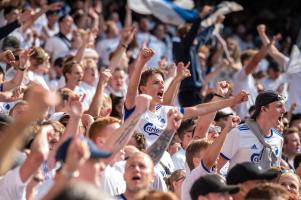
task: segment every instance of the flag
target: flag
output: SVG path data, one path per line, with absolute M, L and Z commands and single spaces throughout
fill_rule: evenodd
M 286 72 L 287 74 L 291 74 L 300 72 L 301 70 L 301 54 L 300 49 L 296 46 L 298 45 L 293 45 L 292 51 L 290 57 L 288 64 L 288 66 Z

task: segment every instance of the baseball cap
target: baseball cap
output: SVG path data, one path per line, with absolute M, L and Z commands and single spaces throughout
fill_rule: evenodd
M 227 108 L 222 109 L 217 112 L 215 116 L 214 121 L 217 121 L 221 119 L 229 116 L 234 114 L 232 109 L 227 107 Z
M 268 91 L 264 91 L 258 94 L 255 101 L 255 110 L 260 110 L 261 107 L 269 104 L 276 101 L 282 101 L 285 99 L 282 96 L 275 92 L 271 90 L 266 90 Z
M 227 192 L 232 193 L 236 193 L 239 191 L 239 187 L 236 185 L 227 185 L 226 181 L 225 180 L 222 176 L 215 174 L 210 174 L 203 176 L 196 180 L 193 185 L 190 191 L 190 193 L 192 200 L 198 199 L 198 196 L 201 195 L 206 195 L 210 193 L 225 193 Z
M 250 180 L 270 180 L 276 178 L 278 174 L 278 172 L 274 171 L 266 171 L 259 165 L 255 163 L 249 162 L 243 162 L 245 163 L 240 163 L 234 166 L 228 173 L 226 179 L 228 184 L 236 184 L 243 183 Z
M 111 152 L 99 149 L 94 142 L 86 137 L 82 137 L 81 139 L 87 143 L 90 153 L 90 159 L 108 158 L 112 154 Z M 70 145 L 73 139 L 74 138 L 69 138 L 62 144 L 61 144 L 56 153 L 56 157 L 55 155 L 56 161 L 66 162 L 65 161 L 67 154 L 68 148 Z

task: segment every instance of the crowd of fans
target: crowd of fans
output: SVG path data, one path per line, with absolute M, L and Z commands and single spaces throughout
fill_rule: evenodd
M 202 21 L 213 15 L 213 6 L 202 5 L 194 21 L 178 26 L 170 25 L 150 16 L 134 13 L 123 1 L 77 0 L 72 1 L 38 0 L 2 0 L 0 6 L 0 200 L 39 199 L 47 200 L 70 199 L 92 200 L 101 199 L 134 200 L 146 199 L 167 200 L 221 200 L 226 199 L 243 200 L 301 200 L 301 151 L 300 147 L 301 129 L 301 70 L 291 64 L 295 58 L 290 55 L 293 42 L 286 29 L 283 38 L 263 24 L 256 24 L 256 33 L 247 32 L 250 24 L 230 24 L 225 15 L 217 15 L 212 25 L 202 26 Z M 240 21 L 231 16 L 232 23 Z

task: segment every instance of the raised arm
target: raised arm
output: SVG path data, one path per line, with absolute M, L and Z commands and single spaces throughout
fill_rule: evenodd
M 87 112 L 86 110 L 86 113 L 89 114 L 94 117 L 99 116 L 99 115 L 101 108 L 103 100 L 104 90 L 108 82 L 108 81 L 112 75 L 110 72 L 110 70 L 106 70 L 102 72 L 101 71 L 99 78 L 99 80 L 97 86 L 96 91 L 93 98 L 89 108 Z
M 27 20 L 22 24 L 22 31 L 25 31 L 32 26 L 33 23 L 41 16 L 48 11 L 55 11 L 61 9 L 61 8 L 63 5 L 63 3 L 59 2 L 54 2 L 56 3 L 46 4 L 42 5 L 42 7 L 39 11 L 35 13 Z
M 132 24 L 132 12 L 129 6 L 127 4 L 126 6 L 126 14 L 124 23 L 124 27 L 126 28 L 131 26 Z
M 88 160 L 90 156 L 90 152 L 88 147 L 86 143 L 78 137 L 75 137 L 68 148 L 67 153 L 65 164 L 63 165 L 62 170 L 58 173 L 56 174 L 56 178 L 54 179 L 54 183 L 53 185 L 47 193 L 42 199 L 45 200 L 51 200 L 69 183 L 73 180 L 73 176 L 70 174 L 72 174 L 76 171 Z
M 240 118 L 237 116 L 230 116 L 228 119 L 225 127 L 220 134 L 211 145 L 210 144 L 206 151 L 203 158 L 203 163 L 206 167 L 207 169 L 211 169 L 214 164 L 219 156 L 220 152 L 226 137 L 229 131 L 233 128 L 240 122 Z
M 20 168 L 20 177 L 23 183 L 27 182 L 38 170 L 42 163 L 42 162 L 46 160 L 49 152 L 49 146 L 47 138 L 47 132 L 52 128 L 48 125 L 46 126 L 42 126 L 41 129 L 40 133 L 36 136 L 32 144 L 30 153 Z
M 2 87 L 3 85 L 3 91 L 5 91 L 13 89 L 21 85 L 23 79 L 27 69 L 28 69 L 29 65 L 28 60 L 29 62 L 30 51 L 28 50 L 26 50 L 22 52 L 20 56 L 20 62 L 19 66 L 15 75 L 12 79 L 8 81 L 4 81 Z M 10 60 L 8 63 L 12 62 L 11 58 L 15 58 L 14 57 L 10 51 L 5 51 L 4 53 L 6 57 Z M 14 61 L 13 59 L 13 63 Z
M 174 135 L 179 127 L 180 127 L 183 116 L 181 113 L 174 109 L 172 109 L 167 113 L 168 121 L 167 127 L 164 131 L 154 143 L 148 148 L 146 153 L 151 157 L 155 165 L 159 162 L 164 153 L 164 152 L 168 147 Z
M 184 108 L 184 119 L 187 119 L 197 117 L 201 115 L 204 115 L 209 113 L 214 112 L 221 109 L 225 107 L 231 107 L 235 105 L 243 102 L 248 100 L 248 93 L 245 91 L 241 91 L 239 94 L 233 97 L 231 97 L 228 99 L 221 100 L 219 101 L 206 103 L 200 104 L 196 106 Z
M 280 65 L 282 66 L 286 66 L 286 62 L 289 58 L 282 53 L 276 48 L 274 44 L 272 44 L 268 52 L 271 57 Z M 266 26 L 263 24 L 261 24 L 257 26 L 257 31 L 263 44 L 266 45 L 270 43 L 270 40 L 266 34 Z
M 149 107 L 151 99 L 152 99 L 149 95 L 143 95 L 143 94 L 136 97 L 136 106 L 135 110 L 119 129 L 114 133 L 112 135 L 104 145 L 104 149 L 111 151 L 113 155 L 120 151 L 128 142 L 133 134 L 137 126 L 141 116 Z
M 76 62 L 81 63 L 83 59 L 85 50 L 87 47 L 89 43 L 90 38 L 92 34 L 91 32 L 85 32 L 82 38 L 83 38 L 82 43 L 76 53 L 73 59 Z
M 17 20 L 16 20 L 12 22 L 8 24 L 7 24 L 4 26 L 0 27 L 0 40 L 7 36 L 17 28 L 21 26 L 19 21 Z
M 263 45 L 259 51 L 260 52 L 257 52 L 251 59 L 249 63 L 248 61 L 248 63 L 244 68 L 246 76 L 247 75 L 251 74 L 256 68 L 259 63 L 267 54 L 270 47 L 272 46 L 274 42 L 273 41 L 271 42 L 267 45 Z
M 199 28 L 201 24 L 201 20 L 207 16 L 212 9 L 212 7 L 205 5 L 199 15 L 194 21 L 190 29 L 186 35 L 181 42 L 181 50 L 185 51 L 185 50 L 189 49 L 197 35 Z
M 24 114 L 21 118 L 15 121 L 5 132 L 6 136 L 0 142 L 0 174 L 4 174 L 11 167 L 12 159 L 14 156 L 14 152 L 22 146 L 26 135 L 24 131 L 26 127 L 42 117 L 47 109 L 49 104 L 53 100 L 49 96 L 48 92 L 40 86 L 33 86 L 28 93 L 27 99 L 28 103 L 28 107 Z
M 127 52 L 126 51 L 128 47 L 129 44 L 133 41 L 136 31 L 135 27 L 131 26 L 124 28 L 122 32 L 121 37 L 119 44 L 113 54 L 112 58 L 110 62 L 109 69 L 111 69 L 111 71 L 115 71 L 113 70 L 118 66 L 123 54 Z
M 128 109 L 130 109 L 134 107 L 135 105 L 135 99 L 138 94 L 138 87 L 140 80 L 142 71 L 143 71 L 144 66 L 148 61 L 154 55 L 154 51 L 152 49 L 148 48 L 143 48 L 139 55 L 139 56 L 135 64 L 134 71 L 133 69 L 132 75 L 129 81 L 127 93 L 125 101 L 125 107 Z
M 216 112 L 214 112 L 204 115 L 198 117 L 198 119 L 194 133 L 194 138 L 199 138 L 197 139 L 205 138 L 207 137 L 208 129 L 216 114 Z M 223 98 L 220 97 L 225 97 L 229 93 L 229 89 L 230 85 L 225 81 L 220 81 L 222 82 L 218 82 L 216 86 L 215 93 L 216 94 L 210 102 L 214 102 L 219 101 Z M 217 96 L 218 95 L 220 96 Z
M 175 77 L 170 84 L 164 95 L 163 104 L 166 105 L 173 105 L 176 97 L 177 96 L 181 81 L 187 77 L 191 76 L 190 72 L 188 68 L 190 64 L 190 62 L 185 65 L 183 64 L 185 63 L 181 62 L 177 64 L 177 72 Z

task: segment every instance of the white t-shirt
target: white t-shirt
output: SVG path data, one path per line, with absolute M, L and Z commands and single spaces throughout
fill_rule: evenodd
M 41 200 L 48 192 L 52 187 L 54 183 L 54 180 L 52 178 L 48 178 L 50 179 L 45 180 L 40 184 L 37 186 L 36 190 L 36 194 L 34 198 L 36 200 Z
M 69 51 L 69 47 L 62 39 L 55 35 L 56 36 L 51 37 L 47 40 L 45 45 L 45 49 L 52 57 L 52 62 L 54 62 L 57 58 L 65 56 L 63 53 L 63 52 L 67 52 Z
M 283 74 L 282 74 L 276 79 L 275 80 L 268 77 L 266 77 L 261 81 L 263 82 L 261 82 L 264 88 L 264 90 L 271 90 L 276 91 L 281 84 L 283 84 L 287 83 L 287 79 L 285 75 Z
M 230 162 L 229 169 L 230 169 L 235 165 L 239 163 L 246 162 L 252 162 L 257 163 L 263 149 L 263 146 L 247 125 L 248 124 L 241 124 L 229 132 L 222 147 L 220 155 L 224 158 Z M 273 128 L 269 136 L 264 136 L 265 141 L 272 146 L 274 152 L 277 157 L 278 166 L 280 165 L 281 157 L 282 153 L 283 139 L 282 135 Z
M 208 174 L 212 173 L 211 170 L 207 169 L 204 165 L 202 160 L 201 163 L 196 168 L 191 171 L 189 175 L 186 174 L 186 178 L 184 180 L 182 184 L 181 191 L 181 200 L 191 200 L 190 191 L 192 186 L 197 179 Z
M 154 180 L 150 186 L 150 189 L 153 190 L 158 190 L 163 192 L 167 192 L 168 190 L 167 185 L 166 187 L 166 182 L 164 181 L 164 177 L 165 177 L 162 173 L 162 166 L 160 164 L 156 164 L 158 165 L 155 165 L 154 170 Z
M 109 65 L 110 62 L 109 59 L 110 54 L 116 49 L 119 43 L 120 39 L 119 37 L 114 37 L 116 38 L 106 38 L 97 42 L 96 46 L 96 50 L 98 54 L 102 59 L 102 60 L 105 65 Z
M 147 147 L 148 147 L 154 143 L 165 129 L 166 129 L 167 125 L 167 114 L 169 110 L 174 108 L 178 109 L 181 113 L 184 113 L 184 108 L 183 108 L 161 105 L 157 104 L 155 112 L 146 111 L 141 117 L 137 128 L 136 131 L 144 135 L 146 139 L 146 143 Z M 124 119 L 126 120 L 131 114 L 134 110 L 136 108 L 133 108 L 129 110 L 125 109 Z
M 4 176 L 0 177 L 0 200 L 19 200 L 26 199 L 26 187 L 27 183 L 23 183 L 20 177 L 20 167 L 18 167 L 6 173 Z
M 28 71 L 27 75 L 26 76 L 23 81 L 26 85 L 26 82 L 31 81 L 36 83 L 40 85 L 44 88 L 48 90 L 49 90 L 49 88 L 43 76 L 39 74 L 35 73 L 31 71 Z
M 103 173 L 101 175 L 101 187 L 100 187 L 102 191 L 113 196 L 115 196 L 119 194 L 124 193 L 126 189 L 126 184 L 124 180 L 123 175 L 120 171 L 113 166 L 107 165 Z
M 186 152 L 182 147 L 180 150 L 175 153 L 172 157 L 172 160 L 174 164 L 175 168 L 175 170 L 181 169 L 185 169 L 186 156 Z
M 236 112 L 242 119 L 248 116 L 248 111 L 250 107 L 251 106 L 255 104 L 255 100 L 257 96 L 257 90 L 255 85 L 255 81 L 251 74 L 247 75 L 246 76 L 245 70 L 243 67 L 241 70 L 234 74 L 233 83 L 234 87 L 233 94 L 236 95 L 242 90 L 245 90 L 250 93 L 249 100 L 246 102 L 241 103 L 235 107 L 235 110 Z

